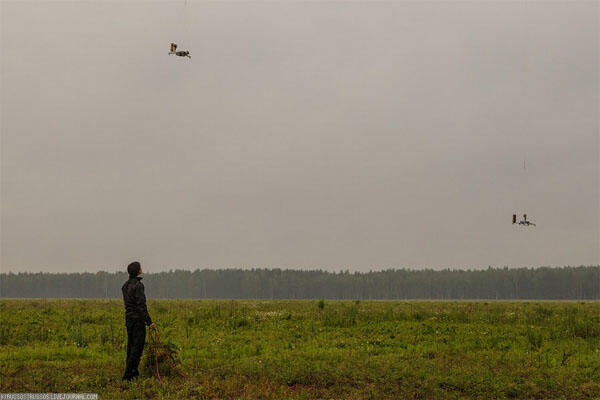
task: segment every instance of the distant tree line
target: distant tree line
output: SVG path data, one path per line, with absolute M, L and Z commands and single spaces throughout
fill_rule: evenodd
M 321 270 L 258 269 L 178 270 L 144 275 L 147 298 L 282 299 L 523 299 L 600 299 L 600 266 L 580 266 L 553 268 L 489 268 L 485 270 L 418 270 L 396 269 L 366 272 L 328 272 Z M 95 273 L 0 273 L 0 298 L 121 298 L 121 285 L 128 279 L 126 273 L 110 273 L 102 271 Z

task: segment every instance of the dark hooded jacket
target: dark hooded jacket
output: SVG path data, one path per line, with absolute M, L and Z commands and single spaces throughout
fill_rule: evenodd
M 141 281 L 142 277 L 132 277 L 122 286 L 122 290 L 126 314 L 126 321 L 142 321 L 147 325 L 151 325 L 152 321 L 149 315 L 146 304 L 146 299 L 144 291 L 144 286 Z

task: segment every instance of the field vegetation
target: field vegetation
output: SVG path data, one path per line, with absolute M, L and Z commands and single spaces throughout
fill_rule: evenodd
M 101 399 L 186 399 L 435 399 L 571 399 L 600 398 L 600 302 L 411 301 L 148 300 L 149 311 L 159 330 L 162 341 L 175 350 L 187 379 L 171 374 L 161 383 L 145 368 L 140 379 L 122 384 L 126 342 L 122 300 L 41 300 L 0 300 L 0 392 L 97 392 Z M 145 366 L 146 351 L 140 367 Z

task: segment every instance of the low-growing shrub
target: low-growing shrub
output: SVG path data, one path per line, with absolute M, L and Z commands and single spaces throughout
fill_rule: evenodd
M 158 367 L 158 372 L 161 377 L 166 376 L 175 376 L 177 373 L 174 366 L 180 370 L 177 346 L 168 340 L 161 343 L 157 343 L 151 337 L 147 342 L 146 357 L 144 363 L 144 370 L 147 375 L 156 376 Z M 170 356 L 171 360 L 168 359 Z

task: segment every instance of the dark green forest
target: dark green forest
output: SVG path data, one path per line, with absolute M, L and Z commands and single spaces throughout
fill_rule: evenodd
M 580 266 L 553 268 L 489 268 L 485 270 L 418 270 L 394 269 L 362 273 L 345 271 L 329 272 L 321 270 L 257 269 L 179 270 L 143 275 L 147 298 L 278 299 L 548 299 L 582 299 L 595 300 L 600 299 L 600 266 Z M 121 298 L 121 286 L 127 279 L 126 273 L 110 273 L 102 271 L 95 273 L 0 273 L 0 298 Z

